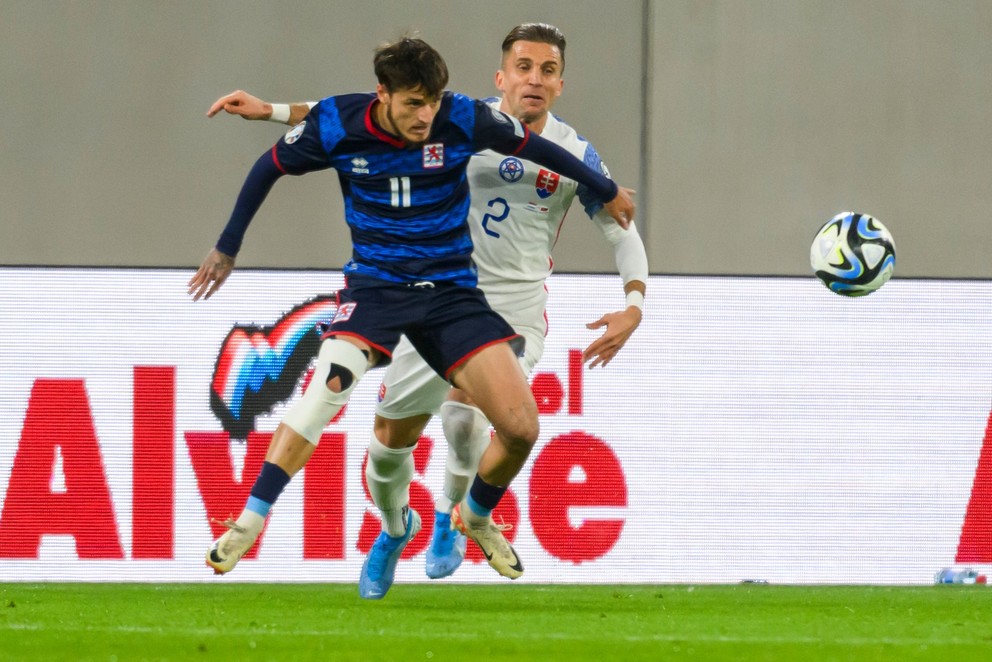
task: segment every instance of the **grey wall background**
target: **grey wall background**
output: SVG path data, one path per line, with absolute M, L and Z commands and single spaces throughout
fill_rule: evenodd
M 443 52 L 452 72 L 451 89 L 477 96 L 492 95 L 501 39 L 521 21 L 552 21 L 567 34 L 565 92 L 554 110 L 596 145 L 619 182 L 638 189 L 639 221 L 655 273 L 808 274 L 808 245 L 815 229 L 837 212 L 849 209 L 874 214 L 890 227 L 898 244 L 897 276 L 992 277 L 988 232 L 992 193 L 992 2 L 985 0 L 601 0 L 408 1 L 112 1 L 0 0 L 0 264 L 195 266 L 215 242 L 250 164 L 282 134 L 277 125 L 204 115 L 219 95 L 240 87 L 274 100 L 299 100 L 374 88 L 370 54 L 377 44 L 414 30 Z M 350 255 L 335 176 L 316 174 L 281 180 L 253 224 L 238 260 L 239 266 L 338 268 Z M 612 254 L 577 208 L 569 217 L 555 256 L 558 271 L 612 271 Z

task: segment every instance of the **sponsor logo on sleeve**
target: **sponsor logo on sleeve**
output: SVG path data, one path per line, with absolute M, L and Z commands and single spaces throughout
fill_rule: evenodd
M 304 132 L 306 126 L 306 122 L 302 121 L 291 129 L 290 131 L 286 133 L 284 140 L 286 144 L 292 144 L 296 142 Z

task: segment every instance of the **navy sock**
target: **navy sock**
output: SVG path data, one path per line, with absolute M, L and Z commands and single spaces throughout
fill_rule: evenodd
M 278 465 L 265 461 L 251 490 L 247 508 L 265 517 L 271 507 L 276 501 L 290 480 L 290 476 Z
M 472 511 L 477 515 L 482 516 L 488 516 L 496 507 L 506 491 L 507 487 L 499 487 L 487 484 L 477 473 L 468 494 L 467 502 Z

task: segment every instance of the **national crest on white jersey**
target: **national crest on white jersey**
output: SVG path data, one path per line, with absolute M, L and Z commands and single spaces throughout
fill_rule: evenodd
M 560 175 L 547 169 L 541 168 L 538 174 L 535 186 L 537 195 L 542 199 L 546 199 L 555 193 L 560 183 Z
M 506 182 L 511 183 L 519 181 L 524 176 L 524 166 L 521 160 L 515 157 L 507 157 L 499 164 L 499 173 L 501 178 Z

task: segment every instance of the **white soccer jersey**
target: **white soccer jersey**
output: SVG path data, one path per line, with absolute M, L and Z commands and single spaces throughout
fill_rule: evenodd
M 532 162 L 486 150 L 470 159 L 467 173 L 472 199 L 469 214 L 469 223 L 474 245 L 473 258 L 478 268 L 479 285 L 487 294 L 513 292 L 533 293 L 534 289 L 541 289 L 552 268 L 551 254 L 566 214 L 577 196 L 604 233 L 620 230 L 612 218 L 602 210 L 602 204 L 573 180 L 558 175 Z M 609 175 L 594 148 L 568 125 L 549 114 L 541 136 L 564 148 L 591 167 Z M 500 99 L 487 100 L 491 107 L 499 109 Z
M 602 208 L 602 203 L 572 180 L 551 172 L 532 162 L 487 150 L 471 157 L 467 171 L 472 199 L 469 214 L 469 223 L 474 246 L 473 257 L 478 268 L 478 282 L 492 308 L 526 338 L 525 354 L 520 361 L 527 375 L 541 358 L 547 326 L 545 311 L 547 295 L 544 282 L 552 268 L 551 254 L 567 212 L 576 198 L 608 239 L 626 233 Z M 384 374 L 377 413 L 385 418 L 398 419 L 428 413 L 437 413 L 447 394 L 449 385 L 428 366 L 404 336 L 394 352 L 393 361 Z M 549 114 L 542 136 L 566 149 L 589 166 L 609 175 L 596 151 L 568 125 Z M 487 100 L 491 107 L 499 109 L 500 99 Z

